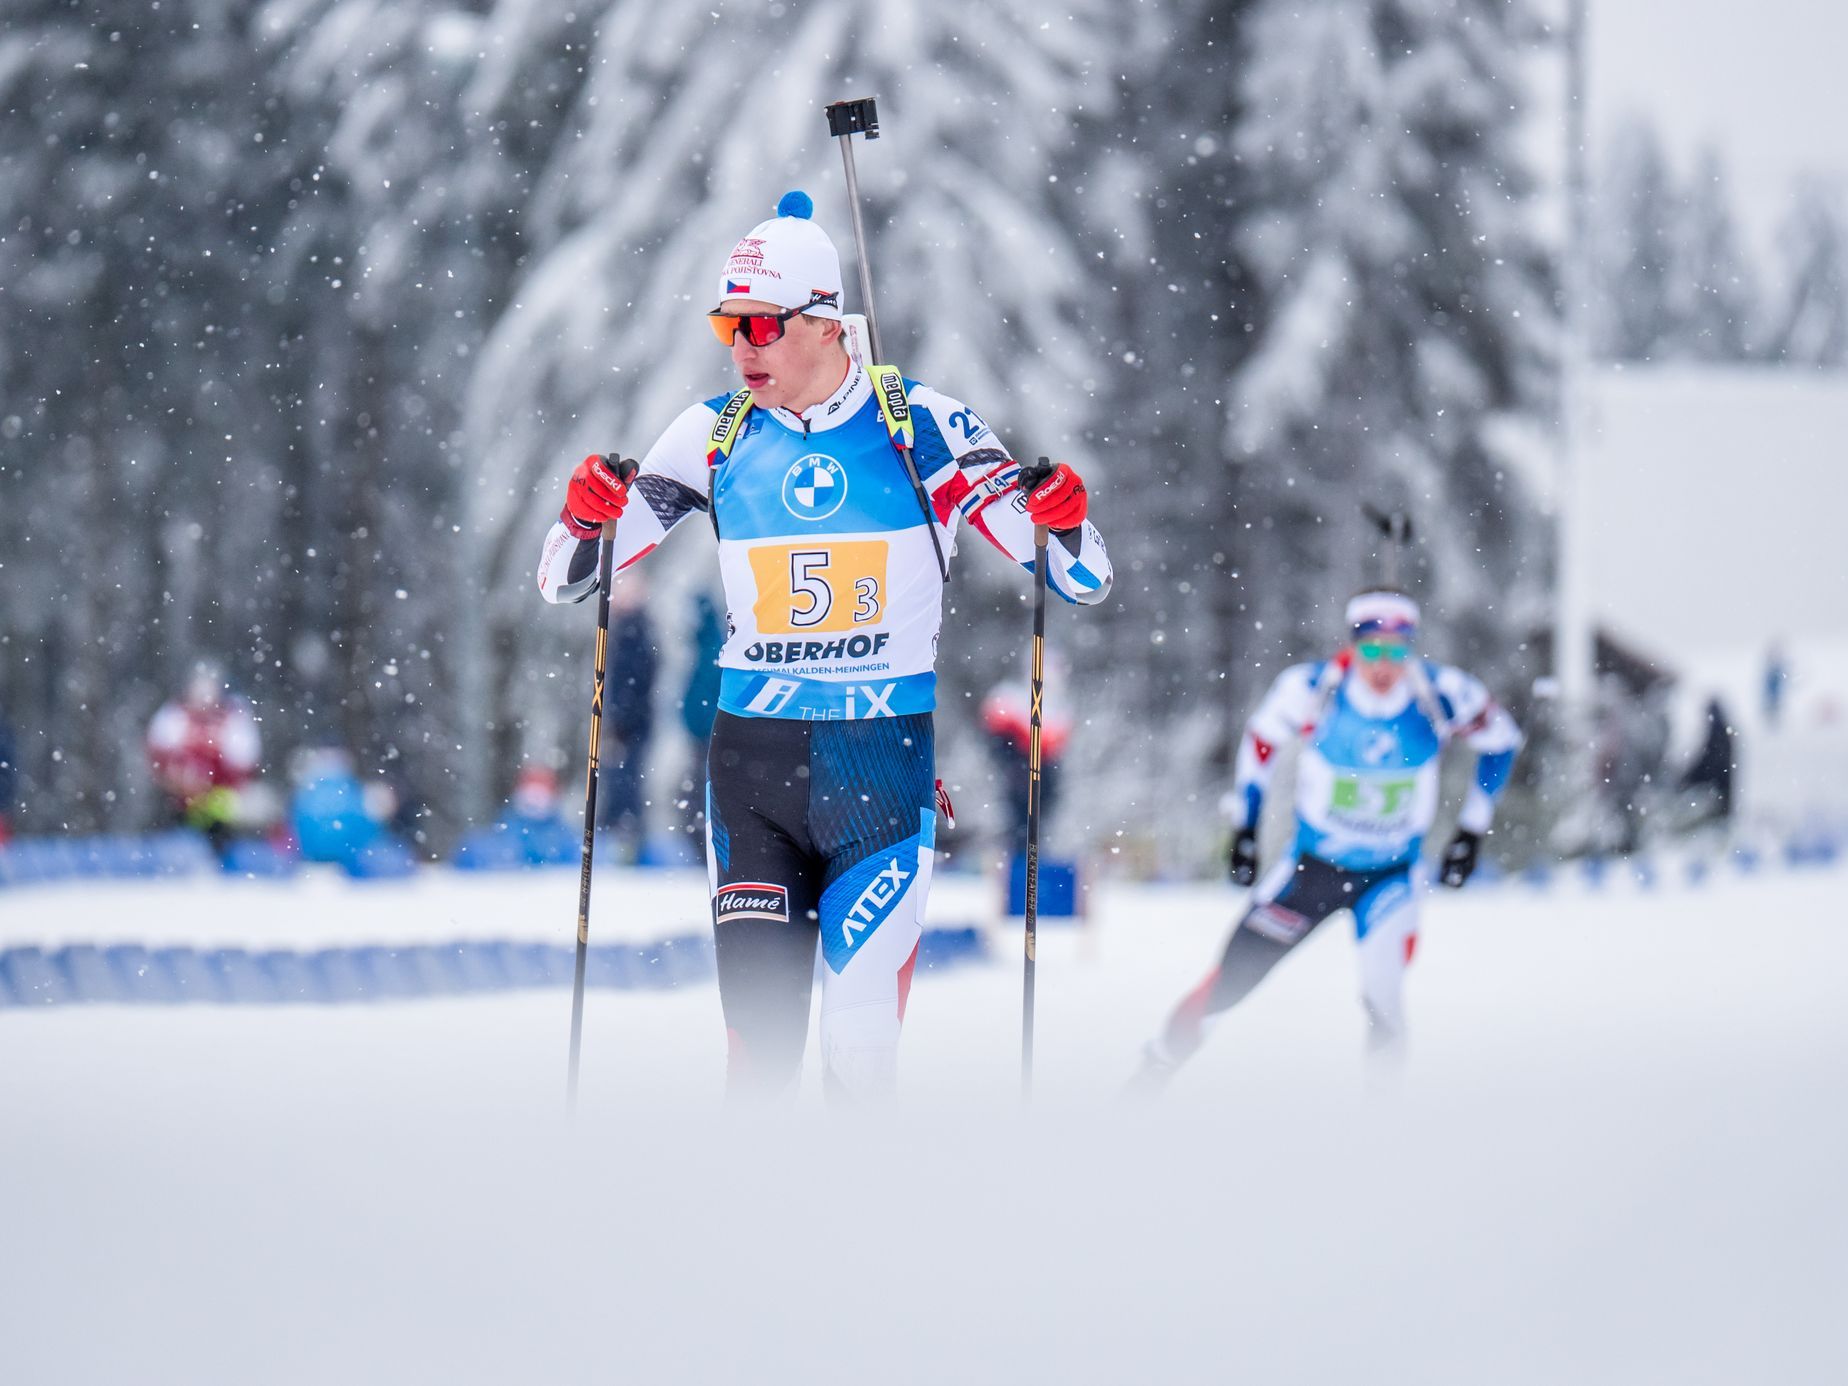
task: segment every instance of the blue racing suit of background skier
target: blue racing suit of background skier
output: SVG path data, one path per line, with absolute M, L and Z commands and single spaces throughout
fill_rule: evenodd
M 1445 744 L 1459 739 L 1478 753 L 1475 774 L 1453 838 L 1441 860 L 1441 879 L 1456 887 L 1467 881 L 1522 739 L 1517 726 L 1474 677 L 1457 669 L 1416 657 L 1417 605 L 1400 592 L 1374 591 L 1355 597 L 1346 610 L 1352 643 L 1333 659 L 1290 667 L 1277 678 L 1241 737 L 1232 795 L 1234 880 L 1256 886 L 1218 966 L 1184 998 L 1147 1052 L 1144 1077 L 1159 1081 L 1198 1050 L 1210 1021 L 1248 995 L 1276 964 L 1334 912 L 1351 911 L 1359 949 L 1362 997 L 1375 1046 L 1394 1049 L 1404 1033 L 1403 979 L 1416 945 L 1419 898 L 1424 888 L 1421 852 L 1439 805 L 1439 759 Z M 1288 856 L 1257 876 L 1257 825 L 1281 747 L 1298 741 L 1293 842 Z

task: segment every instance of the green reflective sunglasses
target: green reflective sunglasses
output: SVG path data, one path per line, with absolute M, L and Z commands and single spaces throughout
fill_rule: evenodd
M 1396 641 L 1363 640 L 1356 643 L 1356 650 L 1361 658 L 1368 661 L 1388 660 L 1394 663 L 1403 663 L 1409 658 L 1411 651 L 1409 645 Z

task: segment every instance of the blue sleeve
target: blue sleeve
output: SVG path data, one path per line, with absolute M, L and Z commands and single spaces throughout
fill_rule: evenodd
M 1243 786 L 1245 815 L 1242 827 L 1256 829 L 1261 818 L 1263 799 L 1263 788 L 1255 783 L 1248 783 Z
M 1516 753 L 1513 749 L 1479 754 L 1475 772 L 1475 785 L 1491 798 L 1496 797 L 1505 786 L 1510 776 Z

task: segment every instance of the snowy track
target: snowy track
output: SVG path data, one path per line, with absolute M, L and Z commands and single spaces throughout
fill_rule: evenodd
M 568 1003 L 556 992 L 340 1007 L 62 1007 L 0 1013 L 0 1177 L 11 1196 L 0 1266 L 0 1375 L 10 1382 L 971 1381 L 1830 1382 L 1848 1373 L 1838 1308 L 1848 1283 L 1845 1203 L 1848 931 L 1839 869 L 1649 892 L 1504 889 L 1433 898 L 1412 983 L 1413 1053 L 1396 1078 L 1363 1065 L 1351 943 L 1331 925 L 1232 1016 L 1161 1107 L 1122 1106 L 1115 1090 L 1162 1011 L 1213 960 L 1234 901 L 1223 888 L 1103 888 L 1092 930 L 1042 933 L 1038 1103 L 1029 1120 L 1017 1112 L 1018 939 L 996 939 L 994 963 L 921 981 L 906 1032 L 903 1106 L 856 1122 L 823 1113 L 812 1090 L 790 1112 L 721 1114 L 722 1038 L 712 986 L 589 998 L 581 1121 L 568 1131 L 561 1114 Z M 568 933 L 572 882 L 543 877 L 486 884 L 436 875 L 409 887 L 51 889 L 0 896 L 0 947 L 144 938 L 249 944 L 253 927 L 291 945 Z M 602 938 L 677 933 L 702 913 L 697 881 L 661 881 L 649 910 L 597 920 Z M 980 910 L 986 890 L 939 896 L 944 921 Z M 605 900 L 637 902 L 637 881 L 612 876 Z

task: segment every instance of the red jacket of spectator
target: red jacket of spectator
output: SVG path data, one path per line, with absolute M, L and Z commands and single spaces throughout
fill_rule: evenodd
M 1030 748 L 1030 704 L 1029 687 L 1025 681 L 1009 681 L 998 685 L 989 692 L 982 706 L 983 727 L 989 735 L 1009 742 L 1025 754 Z M 1072 719 L 1058 708 L 1042 701 L 1041 749 L 1043 761 L 1050 762 L 1060 757 L 1069 739 L 1073 727 Z
M 260 735 L 252 712 L 241 699 L 214 695 L 210 702 L 191 689 L 185 699 L 170 701 L 161 707 L 148 727 L 147 750 L 156 781 L 162 790 L 185 804 L 216 787 L 239 789 L 254 777 L 260 754 Z

